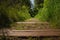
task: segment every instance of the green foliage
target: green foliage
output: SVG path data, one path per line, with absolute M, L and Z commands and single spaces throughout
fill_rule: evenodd
M 31 9 L 30 12 L 31 16 L 34 17 L 37 15 L 39 10 L 43 8 L 43 4 L 44 0 L 34 0 L 35 4 L 33 11 Z
M 27 0 L 26 1 L 24 0 L 0 0 L 0 26 L 5 26 L 3 27 L 10 25 L 11 22 L 23 21 L 32 17 L 30 15 L 29 13 L 30 3 L 29 2 L 31 1 Z
M 60 27 L 60 10 L 59 12 L 60 8 L 60 7 L 59 3 L 60 5 L 60 0 L 44 0 L 44 7 L 41 12 L 39 11 L 38 15 L 35 17 L 41 20 L 42 21 L 46 21 L 50 22 L 53 26 L 54 27 L 60 28 L 59 25 Z
M 38 11 L 35 7 L 33 10 L 31 8 L 29 12 L 31 16 L 31 17 L 35 17 L 37 15 Z
M 24 21 L 26 19 L 30 18 L 30 15 L 29 15 L 29 8 L 30 6 L 29 5 L 30 5 L 29 0 L 26 0 L 26 1 L 25 0 L 1 0 L 1 2 L 0 2 L 0 10 L 2 10 L 3 9 L 5 11 L 7 16 L 9 16 L 10 19 L 14 19 L 12 21 Z M 28 6 L 29 6 L 29 7 Z
M 22 17 L 20 18 L 18 19 L 22 21 L 30 18 L 31 18 L 30 13 L 29 15 L 29 10 L 26 6 L 22 6 L 22 8 L 19 12 L 18 10 L 18 17 Z
M 44 0 L 35 0 L 35 6 L 38 10 L 39 9 L 43 7 L 43 4 Z

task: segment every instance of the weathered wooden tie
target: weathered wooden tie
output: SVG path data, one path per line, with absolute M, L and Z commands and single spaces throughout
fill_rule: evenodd
M 6 35 L 5 33 L 6 37 L 8 33 L 8 37 L 9 36 L 27 36 L 25 37 L 32 36 L 60 36 L 60 29 L 42 29 L 38 30 L 9 30 L 7 33 Z M 1 33 L 0 32 L 0 36 L 4 35 Z

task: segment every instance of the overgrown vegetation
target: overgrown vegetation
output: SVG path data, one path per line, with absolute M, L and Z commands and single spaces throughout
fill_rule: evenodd
M 59 12 L 60 8 L 60 4 L 59 6 L 60 2 L 59 0 L 39 0 L 37 1 L 35 0 L 35 9 L 34 7 L 33 11 L 29 8 L 31 8 L 31 4 L 30 0 L 25 0 L 27 1 L 23 0 L 0 0 L 0 18 L 1 20 L 0 25 L 3 26 L 4 24 L 4 26 L 7 25 L 8 25 L 13 22 L 21 21 L 25 21 L 25 20 L 30 18 L 33 17 L 33 19 L 35 15 L 35 18 L 39 19 L 41 21 L 46 21 L 53 25 L 53 27 L 55 27 L 60 28 L 59 25 L 60 27 L 60 13 L 59 15 L 60 11 Z M 23 3 L 23 1 L 24 1 L 24 2 Z M 50 7 L 50 5 L 51 5 L 51 6 Z M 7 21 L 8 21 L 8 22 L 7 23 Z M 6 23 L 7 24 L 5 24 L 5 23 Z
M 38 9 L 43 8 L 44 0 L 35 0 L 35 5 L 36 9 L 40 10 Z
M 60 4 L 59 6 L 60 2 L 59 0 L 44 0 L 44 6 L 41 12 L 39 11 L 38 15 L 35 17 L 37 18 L 41 21 L 48 21 L 51 25 L 52 23 L 53 27 L 58 28 L 60 28 L 59 25 L 60 27 L 60 10 L 59 12 L 60 8 Z
M 10 25 L 14 22 L 20 21 L 20 22 L 25 20 L 31 18 L 30 14 L 29 13 L 30 3 L 29 2 L 31 1 L 27 0 L 26 1 L 24 0 L 0 0 L 0 29 L 2 29 L 3 38 L 1 39 L 6 40 L 5 33 L 5 32 L 9 31 L 4 28 L 10 28 L 11 26 Z M 23 3 L 23 1 L 24 1 L 24 2 Z M 5 30 L 4 31 L 4 29 L 5 29 Z
M 27 20 L 28 23 L 30 18 L 33 18 L 33 21 L 35 21 L 36 22 L 37 20 L 40 20 L 41 23 L 43 21 L 43 22 L 49 22 L 52 26 L 51 26 L 52 28 L 60 28 L 60 0 L 35 0 L 35 6 L 34 7 L 33 10 L 31 9 L 31 3 L 30 0 L 0 0 L 0 30 L 1 28 L 10 28 L 11 26 L 10 24 L 12 24 L 15 27 L 14 25 L 12 24 L 13 22 L 22 22 Z M 37 29 L 38 28 L 40 29 L 40 28 L 42 29 L 42 28 L 46 28 L 47 27 L 48 28 L 48 26 L 50 27 L 49 25 L 48 26 L 45 26 L 42 24 L 42 25 L 35 23 L 34 24 L 25 24 L 23 25 L 23 24 L 20 24 L 18 25 L 16 24 L 16 29 L 21 30 L 23 29 L 25 30 L 25 29 Z M 51 40 L 50 38 L 45 38 L 43 40 Z M 29 38 L 29 40 L 35 40 L 35 38 L 34 39 L 32 39 L 32 37 L 31 38 Z M 36 21 L 34 20 L 35 17 L 37 20 Z M 2 29 L 4 35 L 4 30 Z M 2 38 L 3 40 L 6 40 Z M 38 25 L 36 26 L 36 24 Z M 3 35 L 4 37 L 6 37 Z M 19 26 L 17 27 L 17 26 Z M 25 26 L 27 26 L 25 27 Z M 27 20 L 28 19 L 28 20 Z M 32 19 L 31 20 L 32 20 Z M 30 21 L 31 22 L 31 21 Z M 38 22 L 39 22 L 39 21 Z M 37 27 L 38 26 L 38 27 Z M 25 28 L 25 29 L 24 28 Z M 40 39 L 40 38 L 39 38 Z M 52 40 L 53 40 L 53 39 Z
M 0 0 L 0 21 L 1 19 L 0 24 L 1 26 L 5 26 L 6 24 L 6 26 L 13 22 L 16 22 L 21 21 L 19 22 L 24 21 L 25 21 L 25 20 L 33 17 L 33 19 L 35 15 L 35 19 L 36 18 L 41 21 L 46 21 L 53 25 L 53 27 L 57 28 L 55 27 L 60 28 L 59 25 L 60 27 L 60 13 L 59 15 L 60 11 L 59 12 L 60 8 L 60 4 L 59 6 L 60 2 L 59 0 L 40 0 L 42 1 L 38 0 L 38 1 L 35 0 L 35 9 L 34 7 L 33 11 L 29 8 L 31 8 L 31 4 L 30 0 L 25 0 L 27 1 L 23 0 Z M 23 3 L 23 1 L 24 1 L 24 2 Z M 42 5 L 41 6 L 41 4 L 42 4 Z M 50 7 L 50 5 L 51 5 L 51 6 Z M 7 23 L 7 21 L 8 21 L 8 22 Z
M 2 12 L 5 11 L 5 13 L 2 13 L 8 16 L 9 18 L 12 19 L 12 21 L 23 21 L 27 19 L 30 18 L 29 9 L 30 8 L 30 3 L 29 3 L 29 0 L 26 0 L 26 1 L 25 0 L 2 0 L 0 1 L 0 9 Z M 1 11 L 0 14 L 1 14 Z M 24 1 L 24 2 L 23 1 Z

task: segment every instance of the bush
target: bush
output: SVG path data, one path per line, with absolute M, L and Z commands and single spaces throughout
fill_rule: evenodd
M 60 2 L 60 0 L 44 0 L 44 6 L 42 10 L 43 11 L 39 11 L 37 16 L 35 17 L 41 20 L 39 21 L 47 21 L 53 25 L 53 27 L 54 27 L 57 28 L 55 27 L 60 28 L 59 25 L 60 27 L 60 15 L 59 17 L 60 13 L 60 10 L 59 12 L 60 8 L 60 4 L 59 6 Z
M 24 0 L 16 0 L 14 1 L 14 0 L 2 0 L 0 1 L 0 9 L 3 12 L 4 10 L 6 13 L 3 13 L 9 17 L 10 20 L 16 22 L 16 21 L 23 21 L 27 19 L 30 18 L 30 14 L 29 14 L 29 7 L 28 6 L 29 6 L 29 3 L 28 0 L 27 1 L 24 1 Z M 28 2 L 28 5 L 27 2 Z M 23 1 L 24 1 L 24 2 Z M 26 3 L 26 4 L 25 3 Z M 27 5 L 26 4 L 27 4 Z M 1 12 L 0 13 L 1 13 Z M 11 20 L 12 19 L 12 20 Z

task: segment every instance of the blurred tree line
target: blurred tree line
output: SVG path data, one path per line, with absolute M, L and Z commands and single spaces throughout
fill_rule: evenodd
M 12 22 L 23 21 L 32 17 L 34 17 L 38 18 L 39 20 L 42 20 L 42 21 L 47 21 L 53 24 L 53 25 L 58 25 L 59 27 L 60 21 L 59 21 L 60 20 L 59 10 L 60 10 L 59 6 L 60 7 L 60 5 L 59 5 L 60 3 L 59 2 L 60 2 L 59 0 L 56 1 L 56 0 L 34 0 L 35 3 L 35 7 L 33 8 L 33 10 L 31 9 L 31 3 L 30 0 L 0 0 L 0 20 L 1 20 L 0 24 L 2 25 L 2 24 L 5 24 L 5 21 L 7 23 L 6 25 L 8 25 L 9 23 L 12 23 Z M 9 21 L 7 22 L 7 20 Z M 52 5 L 50 6 L 50 5 Z M 1 24 L 1 23 L 3 23 Z M 56 22 L 57 21 L 57 22 Z M 55 23 L 55 24 L 54 24 Z
M 32 17 L 30 15 L 29 13 L 30 5 L 30 0 L 25 0 L 27 1 L 23 0 L 0 0 L 0 25 L 3 26 L 1 25 L 5 26 L 8 25 L 10 23 L 19 21 L 23 21 Z M 5 25 L 5 24 L 6 24 L 7 25 Z
M 10 28 L 11 27 L 10 24 L 11 24 L 18 21 L 23 21 L 32 17 L 30 16 L 29 12 L 30 6 L 30 0 L 25 0 L 27 1 L 23 0 L 0 0 L 0 30 L 2 27 L 2 30 L 3 38 L 1 39 L 6 40 L 5 36 L 5 32 L 3 31 L 7 31 L 9 30 L 4 30 L 4 28 Z
M 35 0 L 35 7 L 38 11 L 40 8 L 43 8 L 44 0 Z
M 12 22 L 23 21 L 30 18 L 35 16 L 37 14 L 38 10 L 37 8 L 40 6 L 35 7 L 32 12 L 31 5 L 31 4 L 30 0 L 0 0 L 0 22 L 1 20 L 0 25 L 7 23 L 5 24 L 7 25 Z M 36 0 L 35 0 L 36 4 L 35 2 L 36 5 L 39 4 L 37 5 L 41 4 L 37 2 L 41 2 Z M 7 20 L 8 20 L 8 21 L 7 22 Z
M 42 9 L 43 7 L 44 0 L 34 0 L 34 6 L 33 11 L 31 8 L 30 11 L 31 17 L 35 17 L 38 13 L 38 11 Z
M 0 0 L 0 28 L 4 28 L 9 27 L 11 23 L 19 21 L 22 22 L 20 21 L 25 21 L 27 19 L 34 17 L 40 20 L 41 21 L 46 21 L 50 23 L 50 24 L 54 26 L 51 26 L 55 28 L 60 28 L 60 0 L 35 0 L 35 6 L 33 10 L 31 8 L 31 4 L 30 0 Z

